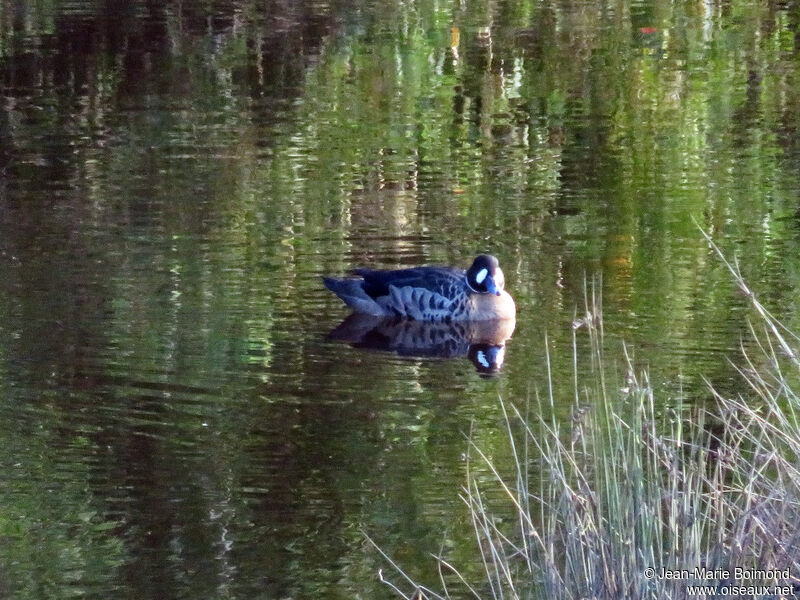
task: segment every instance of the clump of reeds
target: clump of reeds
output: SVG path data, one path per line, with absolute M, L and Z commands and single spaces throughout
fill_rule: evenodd
M 786 329 L 757 301 L 735 267 L 726 262 L 743 293 L 750 299 L 758 318 L 750 327 L 757 355 L 743 351 L 742 394 L 732 398 L 711 391 L 711 406 L 686 408 L 677 405 L 659 412 L 647 375 L 636 373 L 626 353 L 624 382 L 613 376 L 603 355 L 603 328 L 598 299 L 589 299 L 586 314 L 574 324 L 574 352 L 577 357 L 577 335 L 589 334 L 593 377 L 580 383 L 575 369 L 576 402 L 570 432 L 542 414 L 553 413 L 552 373 L 547 393 L 536 397 L 531 417 L 512 405 L 502 404 L 516 465 L 510 478 L 504 477 L 477 445 L 471 442 L 469 455 L 491 473 L 516 514 L 515 525 L 496 518 L 471 466 L 461 495 L 470 512 L 486 578 L 468 582 L 441 556 L 442 588 L 439 593 L 419 586 L 398 569 L 407 582 L 403 585 L 389 584 L 405 598 L 541 598 L 556 599 L 681 598 L 696 597 L 690 586 L 707 584 L 723 597 L 762 597 L 730 586 L 796 586 L 800 575 L 800 397 L 800 360 L 794 349 L 800 340 Z M 754 579 L 735 579 L 736 568 L 745 569 Z M 464 588 L 450 591 L 445 582 L 455 578 Z M 782 587 L 764 597 L 781 597 Z

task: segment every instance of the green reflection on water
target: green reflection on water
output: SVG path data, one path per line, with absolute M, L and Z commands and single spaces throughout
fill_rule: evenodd
M 124 9 L 85 4 L 0 2 L 0 203 L 0 354 L 4 381 L 0 513 L 7 596 L 115 591 L 133 596 L 376 597 L 379 560 L 362 541 L 361 527 L 423 578 L 434 577 L 427 554 L 442 545 L 475 572 L 466 517 L 458 499 L 467 430 L 488 453 L 506 448 L 496 394 L 520 405 L 544 385 L 544 339 L 551 347 L 559 416 L 567 416 L 571 394 L 571 325 L 587 279 L 601 276 L 607 333 L 614 342 L 624 337 L 668 403 L 680 395 L 702 402 L 704 375 L 725 389 L 739 391 L 726 357 L 734 355 L 745 325 L 745 305 L 697 232 L 695 220 L 712 233 L 771 309 L 797 327 L 798 183 L 797 7 L 766 3 L 563 3 L 519 2 L 245 3 L 129 5 Z M 324 341 L 345 310 L 322 289 L 318 276 L 362 265 L 467 264 L 480 249 L 498 254 L 521 313 L 500 379 L 481 380 L 466 360 L 437 362 L 371 354 Z

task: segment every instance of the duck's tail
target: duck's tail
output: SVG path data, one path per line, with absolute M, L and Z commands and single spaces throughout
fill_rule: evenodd
M 323 277 L 323 282 L 326 287 L 335 294 L 349 307 L 355 312 L 375 316 L 386 316 L 386 311 L 372 298 L 363 290 L 363 279 L 346 278 L 342 279 L 326 277 Z

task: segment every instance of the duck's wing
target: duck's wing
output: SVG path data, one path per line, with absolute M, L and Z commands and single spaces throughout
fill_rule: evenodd
M 333 292 L 352 309 L 356 312 L 380 317 L 392 314 L 376 302 L 375 299 L 366 294 L 363 288 L 363 280 L 352 278 L 337 278 L 323 277 L 324 285 Z
M 367 269 L 358 269 L 354 272 L 363 277 L 362 287 L 366 295 L 371 298 L 388 314 L 417 320 L 434 321 L 448 320 L 452 317 L 453 307 L 464 295 L 463 272 L 452 269 L 436 267 L 421 267 L 409 269 L 390 271 L 379 271 Z
M 463 291 L 464 271 L 445 267 L 419 267 L 399 270 L 375 270 L 363 268 L 355 269 L 354 273 L 362 277 L 364 282 L 362 287 L 368 296 L 375 298 L 390 295 L 390 286 L 398 289 L 407 287 L 428 291 L 448 299 L 454 298 Z

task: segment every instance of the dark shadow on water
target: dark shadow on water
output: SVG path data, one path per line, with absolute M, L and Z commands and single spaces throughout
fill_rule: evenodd
M 393 352 L 400 356 L 449 359 L 467 356 L 481 375 L 493 375 L 499 372 L 504 362 L 506 341 L 512 336 L 515 326 L 515 320 L 437 323 L 416 321 L 394 317 L 379 317 L 353 313 L 328 334 L 328 339 L 349 343 L 354 347 L 368 350 Z

